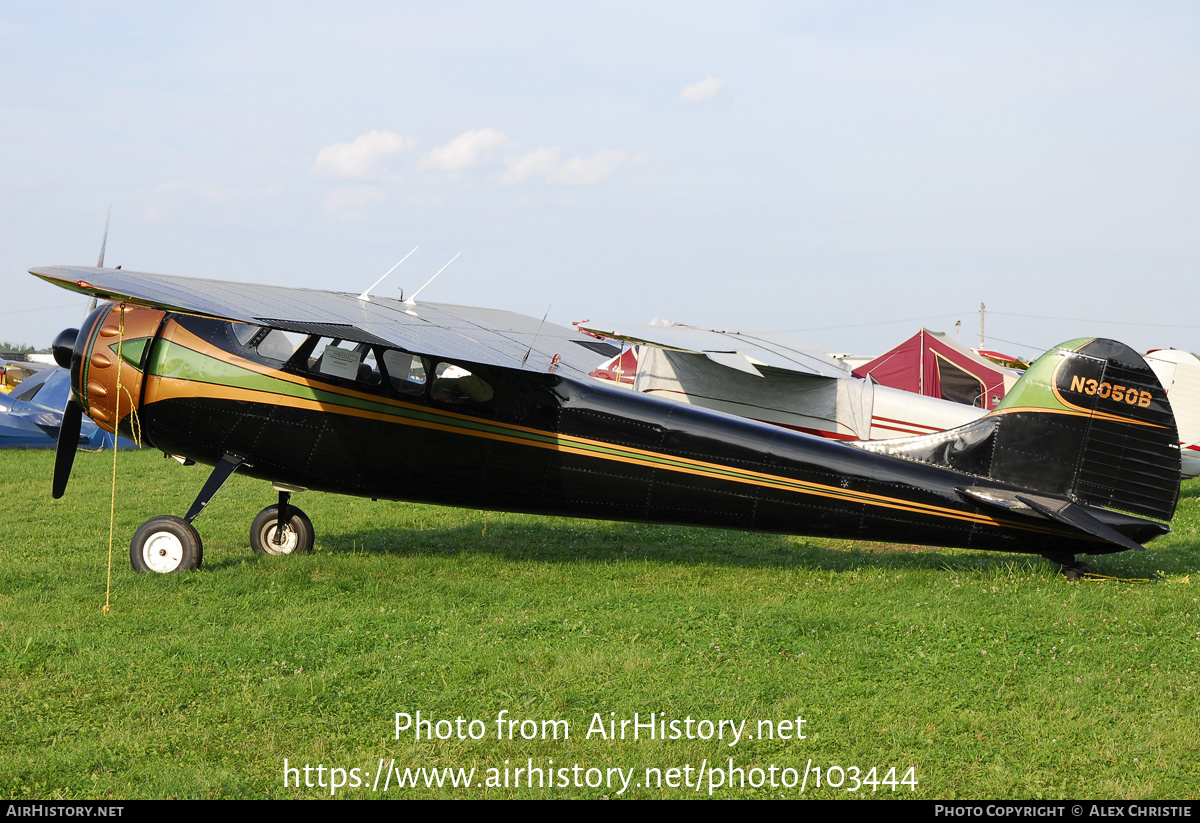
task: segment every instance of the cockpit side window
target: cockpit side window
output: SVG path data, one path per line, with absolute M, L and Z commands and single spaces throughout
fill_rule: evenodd
M 381 380 L 375 353 L 369 344 L 350 341 L 327 337 L 321 337 L 312 346 L 307 358 L 307 369 L 312 373 L 349 380 L 369 386 L 378 386 Z
M 300 333 L 283 331 L 278 329 L 272 329 L 258 341 L 256 348 L 258 354 L 266 358 L 283 362 L 288 361 L 308 336 Z
M 362 354 L 354 343 L 327 337 L 320 337 L 308 355 L 308 368 L 309 372 L 352 380 L 357 378 L 359 364 L 362 358 Z
M 363 353 L 362 360 L 359 365 L 358 380 L 371 386 L 378 386 L 381 382 L 380 370 L 377 361 L 375 349 L 365 344 L 360 344 L 359 348 Z
M 231 322 L 229 326 L 231 332 L 240 345 L 244 346 L 248 344 L 253 337 L 261 330 L 261 327 L 243 323 Z

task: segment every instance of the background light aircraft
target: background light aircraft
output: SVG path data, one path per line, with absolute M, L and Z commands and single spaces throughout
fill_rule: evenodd
M 55 448 L 59 437 L 59 430 L 71 392 L 69 371 L 50 366 L 35 372 L 20 383 L 9 393 L 0 395 L 0 448 L 19 448 L 24 449 Z M 92 420 L 83 420 L 77 435 L 78 448 L 89 450 L 100 450 L 112 447 L 114 436 L 100 429 Z M 121 438 L 121 448 L 133 446 L 131 442 Z
M 816 345 L 781 334 L 768 332 L 715 330 L 683 325 L 623 325 L 585 322 L 577 324 L 584 333 L 640 345 L 633 390 L 733 414 L 832 439 L 852 441 L 877 440 L 927 434 L 956 427 L 978 418 L 986 410 L 885 386 L 872 379 L 855 377 L 848 365 Z
M 1133 549 L 1168 530 L 1179 492 L 1179 454 L 1173 417 L 1163 389 L 1140 355 L 1113 340 L 1075 340 L 1041 357 L 992 414 L 948 432 L 882 443 L 848 445 L 737 417 L 629 392 L 586 376 L 598 357 L 616 353 L 606 345 L 537 319 L 501 311 L 94 268 L 32 268 L 31 273 L 51 283 L 109 301 L 55 340 L 55 359 L 70 366 L 73 384 L 54 470 L 54 496 L 63 495 L 74 455 L 74 438 L 84 411 L 106 429 L 131 432 L 135 412 L 144 441 L 176 458 L 215 466 L 185 518 L 157 515 L 142 525 L 131 542 L 131 562 L 137 570 L 163 572 L 195 568 L 203 561 L 202 541 L 192 524 L 234 470 L 273 483 L 280 497 L 251 524 L 251 546 L 272 555 L 308 551 L 313 546 L 313 524 L 289 499 L 299 489 L 508 511 L 728 528 L 1041 554 L 1075 577 L 1088 569 L 1074 557 Z
M 635 374 L 620 373 L 634 390 L 838 440 L 885 440 L 946 430 L 980 418 L 997 405 L 1016 381 L 1018 372 L 990 365 L 996 381 L 985 392 L 987 407 L 922 395 L 860 375 L 871 372 L 869 364 L 852 368 L 818 346 L 778 333 L 713 330 L 683 325 L 622 325 L 589 321 L 577 324 L 585 334 L 639 345 Z M 1180 436 L 1182 477 L 1200 477 L 1200 358 L 1186 352 L 1166 348 L 1145 356 L 1170 397 Z M 906 346 L 927 344 L 929 333 L 923 331 L 887 354 L 901 352 Z M 936 339 L 940 346 L 961 348 L 945 339 Z M 869 362 L 876 365 L 888 362 L 885 354 Z
M 1172 404 L 1180 439 L 1182 473 L 1185 478 L 1200 476 L 1200 358 L 1189 352 L 1173 349 L 1159 349 L 1146 354 L 1146 360 L 1164 387 Z

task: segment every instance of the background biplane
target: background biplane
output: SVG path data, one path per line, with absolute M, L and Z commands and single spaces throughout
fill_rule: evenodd
M 1174 421 L 1164 390 L 1141 356 L 1119 342 L 1090 339 L 1075 340 L 1044 355 L 988 416 L 947 432 L 880 443 L 843 444 L 700 408 L 635 394 L 586 377 L 599 355 L 612 356 L 611 347 L 534 318 L 502 311 L 94 268 L 32 268 L 31 273 L 56 285 L 109 301 L 55 340 L 55 359 L 71 368 L 73 384 L 54 470 L 54 496 L 63 495 L 73 459 L 75 433 L 85 412 L 104 428 L 132 434 L 181 461 L 215 466 L 185 517 L 157 516 L 143 524 L 131 543 L 131 563 L 139 570 L 168 572 L 200 566 L 203 545 L 192 523 L 235 470 L 275 484 L 280 501 L 262 510 L 251 527 L 252 547 L 263 553 L 305 552 L 313 546 L 313 524 L 289 499 L 302 488 L 377 498 L 543 514 L 705 526 L 1042 554 L 1075 577 L 1087 569 L 1074 555 L 1132 549 L 1168 531 L 1179 491 L 1179 453 Z

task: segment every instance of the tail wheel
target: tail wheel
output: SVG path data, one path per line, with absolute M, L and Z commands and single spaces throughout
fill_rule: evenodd
M 312 550 L 315 539 L 314 530 L 311 522 L 304 512 L 294 506 L 288 506 L 288 518 L 285 522 L 282 534 L 278 533 L 279 508 L 276 504 L 265 508 L 255 517 L 250 532 L 250 543 L 255 552 L 266 555 L 284 555 L 308 553 Z
M 175 516 L 159 516 L 146 521 L 136 532 L 131 543 L 130 558 L 133 569 L 138 572 L 150 572 L 164 574 L 197 569 L 201 565 L 203 557 L 203 546 L 199 534 L 187 521 Z

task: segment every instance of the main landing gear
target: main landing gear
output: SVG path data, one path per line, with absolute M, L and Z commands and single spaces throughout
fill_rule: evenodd
M 198 533 L 188 522 L 176 516 L 169 515 L 151 518 L 138 529 L 131 543 L 130 556 L 132 566 L 135 571 L 142 572 L 169 573 L 197 568 L 201 565 L 203 557 L 203 545 Z
M 171 515 L 154 517 L 144 523 L 136 532 L 131 543 L 130 558 L 133 569 L 138 572 L 170 573 L 198 569 L 203 562 L 203 543 L 192 522 L 204 509 L 230 476 L 244 461 L 241 457 L 227 454 L 220 460 L 184 518 Z M 310 552 L 314 543 L 314 530 L 311 522 L 304 512 L 289 503 L 292 490 L 278 488 L 279 504 L 266 507 L 254 519 L 250 532 L 250 544 L 257 553 L 268 555 L 302 554 Z

